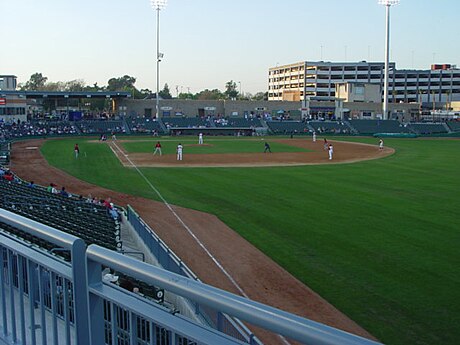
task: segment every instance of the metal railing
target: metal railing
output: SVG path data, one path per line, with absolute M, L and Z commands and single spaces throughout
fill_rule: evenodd
M 245 343 L 208 326 L 200 324 L 147 299 L 137 293 L 128 291 L 113 283 L 104 282 L 101 270 L 107 267 L 150 285 L 158 286 L 185 298 L 295 340 L 313 345 L 334 344 L 378 344 L 372 341 L 311 321 L 218 289 L 189 278 L 162 269 L 95 245 L 86 248 L 82 240 L 7 211 L 0 209 L 0 249 L 2 268 L 0 272 L 0 340 L 8 344 L 69 344 L 88 345 L 111 344 L 132 345 L 136 344 L 181 345 L 208 344 L 241 344 Z M 52 243 L 62 250 L 70 250 L 72 259 L 70 263 L 8 234 L 8 227 L 15 227 Z
M 138 235 L 150 252 L 157 260 L 161 267 L 169 271 L 191 279 L 199 281 L 198 277 L 194 273 L 187 265 L 183 263 L 180 259 L 143 220 L 129 204 L 127 210 L 127 217 L 129 222 Z M 197 302 L 192 300 L 187 300 L 195 315 L 212 327 L 233 337 L 244 341 L 250 344 L 262 344 L 257 338 L 240 320 L 232 318 L 215 309 L 205 305 L 201 305 Z
M 0 248 L 3 260 L 3 269 L 0 273 L 0 293 L 2 322 L 0 335 L 14 343 L 20 340 L 25 344 L 28 340 L 32 344 L 38 343 L 36 337 L 37 325 L 40 329 L 42 345 L 47 343 L 47 319 L 52 325 L 52 337 L 56 344 L 58 337 L 58 316 L 62 316 L 64 321 L 64 335 L 70 345 L 70 324 L 73 324 L 74 337 L 77 344 L 89 344 L 89 336 L 87 288 L 86 268 L 84 258 L 86 246 L 82 239 L 62 232 L 55 229 L 5 210 L 0 209 L 0 222 L 7 225 L 18 229 L 56 245 L 55 247 L 70 251 L 71 259 L 70 265 L 32 247 L 4 234 L 0 234 L 2 238 Z M 26 304 L 28 311 L 26 318 Z M 25 334 L 28 329 L 30 334 Z

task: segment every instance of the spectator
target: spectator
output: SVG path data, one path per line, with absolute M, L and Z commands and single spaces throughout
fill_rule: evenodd
M 8 170 L 4 173 L 3 178 L 6 180 L 12 182 L 10 181 L 14 181 L 14 177 L 13 173 L 9 170 Z
M 55 189 L 56 185 L 53 183 L 49 183 L 51 184 L 47 187 L 47 191 L 53 194 L 58 194 L 58 192 L 56 188 Z
M 68 192 L 66 191 L 64 185 L 61 189 L 60 193 L 59 193 L 61 196 L 68 197 L 70 196 Z
M 120 220 L 120 215 L 117 210 L 114 206 L 112 202 L 110 205 L 111 206 L 108 210 L 109 213 L 112 218 L 116 220 Z

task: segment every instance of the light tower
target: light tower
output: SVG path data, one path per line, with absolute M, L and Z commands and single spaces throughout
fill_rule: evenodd
M 384 86 L 384 90 L 383 113 L 383 118 L 384 120 L 388 119 L 388 100 L 389 78 L 389 55 L 390 47 L 389 49 L 390 31 L 390 6 L 399 4 L 400 0 L 379 0 L 379 4 L 386 6 L 386 16 L 385 51 L 385 65 Z
M 150 0 L 153 9 L 157 11 L 157 32 L 156 41 L 157 45 L 156 56 L 157 54 L 156 63 L 156 68 L 157 72 L 156 81 L 156 119 L 159 119 L 159 93 L 160 83 L 159 79 L 160 69 L 160 62 L 164 55 L 159 51 L 160 46 L 159 42 L 160 40 L 160 36 L 159 31 L 160 27 L 159 22 L 160 24 L 160 10 L 164 9 L 167 4 L 167 0 Z

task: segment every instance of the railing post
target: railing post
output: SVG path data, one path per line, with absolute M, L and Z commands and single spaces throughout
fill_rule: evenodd
M 8 333 L 8 328 L 6 306 L 6 296 L 5 292 L 6 288 L 5 281 L 5 269 L 4 264 L 5 256 L 4 258 L 6 248 L 0 247 L 0 258 L 1 262 L 0 271 L 0 292 L 1 298 L 2 316 L 2 320 L 3 336 L 6 337 Z
M 89 298 L 89 315 L 88 317 L 90 321 L 90 334 L 91 344 L 97 345 L 98 344 L 104 344 L 105 342 L 104 336 L 105 332 L 104 315 L 104 303 L 103 299 L 96 295 L 90 293 Z M 100 264 L 91 260 L 90 260 L 85 257 L 86 267 L 86 271 L 88 279 L 88 284 L 91 286 L 102 284 L 102 269 Z
M 217 330 L 221 332 L 223 332 L 223 316 L 221 312 L 217 312 Z
M 11 334 L 11 339 L 14 344 L 17 340 L 16 319 L 15 301 L 14 284 L 14 278 L 13 274 L 14 270 L 14 264 L 15 266 L 13 253 L 11 250 L 7 250 L 7 263 L 9 275 L 9 279 L 10 307 L 10 312 Z
M 35 316 L 34 305 L 36 302 L 36 298 L 40 297 L 36 291 L 36 286 L 38 286 L 38 282 L 36 276 L 37 265 L 29 259 L 27 260 L 28 278 L 28 283 L 29 305 L 29 315 L 30 325 L 34 326 L 30 328 L 30 333 L 31 345 L 36 343 L 35 322 Z
M 85 254 L 86 250 L 86 243 L 81 239 L 77 239 L 72 243 L 71 254 L 74 297 L 74 301 L 76 337 L 76 344 L 90 344 L 89 325 L 89 312 L 88 289 L 86 270 L 86 258 Z

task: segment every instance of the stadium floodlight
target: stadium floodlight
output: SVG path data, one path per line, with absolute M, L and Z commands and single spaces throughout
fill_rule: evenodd
M 160 35 L 159 31 L 160 27 L 159 22 L 160 24 L 160 10 L 164 9 L 167 4 L 167 0 L 150 0 L 151 5 L 153 9 L 157 11 L 157 32 L 156 41 L 157 45 L 156 58 L 156 67 L 157 71 L 156 82 L 156 119 L 159 119 L 159 95 L 160 81 L 159 82 L 160 65 L 161 60 L 165 54 L 160 53 L 159 47 L 160 49 Z
M 160 10 L 165 8 L 167 4 L 167 0 L 150 0 L 152 7 L 156 10 Z
M 385 65 L 384 86 L 384 90 L 383 111 L 383 118 L 384 120 L 388 119 L 388 100 L 389 78 L 389 56 L 390 24 L 390 6 L 399 4 L 400 0 L 379 0 L 378 3 L 382 5 L 386 6 L 386 31 L 385 36 L 386 34 L 385 43 Z
M 399 4 L 400 0 L 379 0 L 379 4 L 389 6 L 395 5 Z

